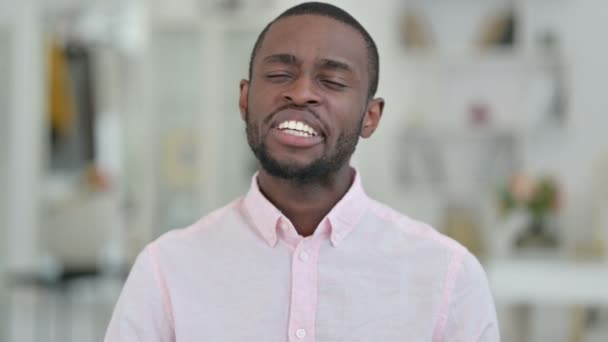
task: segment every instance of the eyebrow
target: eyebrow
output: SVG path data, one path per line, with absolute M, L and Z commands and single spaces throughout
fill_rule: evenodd
M 274 55 L 270 55 L 263 58 L 263 62 L 266 63 L 279 63 L 289 65 L 297 65 L 300 63 L 297 58 L 296 56 L 289 54 L 272 54 Z
M 280 53 L 267 56 L 263 58 L 263 63 L 278 63 L 288 65 L 298 65 L 302 62 L 294 55 L 285 53 Z M 318 64 L 321 68 L 325 69 L 334 70 L 340 70 L 349 72 L 353 72 L 353 68 L 347 63 L 332 59 L 321 59 Z
M 340 70 L 350 72 L 354 71 L 353 70 L 353 69 L 349 64 L 339 61 L 331 59 L 322 59 L 319 64 L 320 64 L 321 68 L 333 70 Z

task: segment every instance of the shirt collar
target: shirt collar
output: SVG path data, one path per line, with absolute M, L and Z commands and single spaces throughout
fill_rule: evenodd
M 370 200 L 363 189 L 359 173 L 355 168 L 354 180 L 348 191 L 321 222 L 319 228 L 324 224 L 328 224 L 331 230 L 330 237 L 330 241 L 334 247 L 338 246 L 350 233 L 354 227 L 360 220 L 365 211 L 368 206 Z M 275 246 L 278 240 L 277 230 L 282 221 L 289 221 L 261 192 L 257 180 L 257 172 L 252 178 L 250 189 L 244 199 L 244 206 L 255 227 L 265 241 L 271 246 Z

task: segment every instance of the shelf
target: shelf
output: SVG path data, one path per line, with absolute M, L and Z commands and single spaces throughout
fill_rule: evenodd
M 521 131 L 521 129 L 516 127 L 499 127 L 487 126 L 473 127 L 475 126 L 463 127 L 431 126 L 413 125 L 405 128 L 404 133 L 405 139 L 408 139 L 408 136 L 412 135 L 416 137 L 423 137 L 440 138 L 448 140 L 479 140 L 503 138 L 515 138 Z
M 528 259 L 517 259 L 491 260 L 484 265 L 487 273 L 494 297 L 498 303 L 509 304 L 525 303 L 540 304 L 575 305 L 608 305 L 608 262 L 583 262 L 538 258 L 530 258 Z
M 464 71 L 476 73 L 482 73 L 490 71 L 494 72 L 503 70 L 509 72 L 517 71 L 522 72 L 547 70 L 558 66 L 555 62 L 551 62 L 550 57 L 535 53 L 523 53 L 506 49 L 499 49 L 484 52 L 461 54 L 438 54 L 431 52 L 417 51 L 400 54 L 401 60 L 396 63 L 402 63 L 404 67 L 412 67 L 417 68 L 424 67 L 428 68 L 430 67 L 437 71 L 450 72 Z

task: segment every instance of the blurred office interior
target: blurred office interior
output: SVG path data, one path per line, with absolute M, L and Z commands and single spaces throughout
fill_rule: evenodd
M 168 230 L 185 226 L 246 192 L 257 164 L 248 147 L 237 104 L 239 80 L 247 77 L 248 59 L 255 39 L 266 23 L 297 0 L 0 0 L 0 342 L 63 341 L 100 341 L 131 263 L 146 244 Z M 608 341 L 608 120 L 605 83 L 608 78 L 608 46 L 601 42 L 601 32 L 608 32 L 608 3 L 600 0 L 330 0 L 351 13 L 368 29 L 379 47 L 381 67 L 378 96 L 386 98 L 386 109 L 379 129 L 370 140 L 361 141 L 352 162 L 362 174 L 366 190 L 372 196 L 458 240 L 478 256 L 486 270 L 497 305 L 503 341 L 576 342 Z

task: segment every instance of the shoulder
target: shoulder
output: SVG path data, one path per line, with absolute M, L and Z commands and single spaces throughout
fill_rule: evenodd
M 194 242 L 209 240 L 213 240 L 216 235 L 221 234 L 225 231 L 224 227 L 232 227 L 234 222 L 243 220 L 241 209 L 242 207 L 242 198 L 238 198 L 225 206 L 215 210 L 201 218 L 197 221 L 190 225 L 182 228 L 173 229 L 165 233 L 152 242 L 146 247 L 152 250 L 174 248 L 186 247 Z
M 456 259 L 462 260 L 465 255 L 470 254 L 466 248 L 456 241 L 438 231 L 430 225 L 424 222 L 417 220 L 397 211 L 390 206 L 374 200 L 370 200 L 370 212 L 375 219 L 381 221 L 383 229 L 404 239 L 408 245 L 420 245 L 437 252 L 442 252 L 450 255 Z
M 470 293 L 475 295 L 479 305 L 492 309 L 493 307 L 486 274 L 478 259 L 457 241 L 439 232 L 428 224 L 411 218 L 381 203 L 374 201 L 370 208 L 377 220 L 383 220 L 382 229 L 401 241 L 400 248 L 407 249 L 412 251 L 409 259 L 425 260 L 425 268 L 432 271 L 440 270 L 443 275 L 442 287 L 445 310 L 450 304 L 453 297 L 460 297 L 464 293 Z

